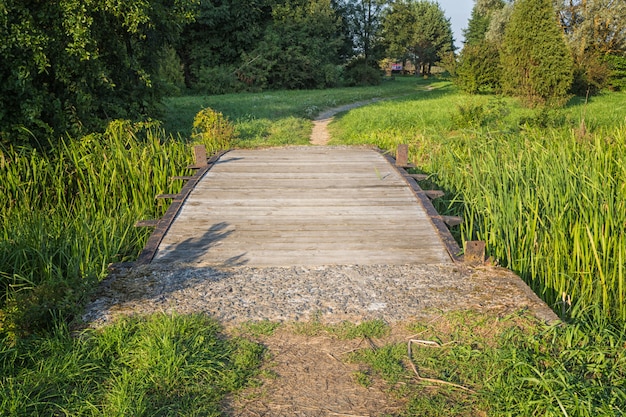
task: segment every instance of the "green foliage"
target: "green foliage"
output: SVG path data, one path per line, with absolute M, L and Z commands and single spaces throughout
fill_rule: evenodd
M 178 95 L 184 90 L 185 86 L 182 67 L 182 63 L 175 50 L 170 45 L 166 45 L 159 55 L 155 77 L 155 88 L 159 89 L 162 94 L 169 96 Z
M 271 0 L 222 0 L 216 1 L 200 0 L 197 13 L 194 21 L 185 26 L 177 46 L 177 50 L 182 59 L 185 69 L 185 81 L 188 88 L 211 94 L 220 94 L 237 91 L 240 86 L 232 86 L 232 74 L 227 81 L 225 75 L 230 72 L 235 73 L 235 69 L 244 63 L 241 57 L 242 53 L 248 53 L 254 49 L 262 38 L 266 28 L 272 21 L 271 8 L 275 1 Z
M 392 3 L 385 16 L 383 23 L 385 40 L 388 44 L 388 54 L 401 60 L 410 59 L 422 75 L 430 75 L 431 66 L 439 61 L 444 54 L 454 50 L 453 39 L 450 21 L 445 15 L 438 3 L 425 0 L 406 0 Z
M 200 111 L 194 119 L 191 141 L 205 145 L 207 152 L 211 153 L 215 153 L 222 150 L 226 150 L 230 148 L 232 143 L 236 138 L 236 132 L 234 127 L 231 122 L 220 113 L 210 108 L 207 108 Z
M 243 90 L 246 88 L 245 83 L 239 80 L 235 73 L 235 69 L 229 66 L 217 66 L 213 67 L 202 67 L 198 70 L 196 75 L 197 79 L 193 86 L 194 90 L 201 91 L 207 94 L 215 95 L 231 93 Z
M 327 71 L 323 70 L 329 65 L 339 64 L 338 52 L 342 46 L 343 41 L 338 35 L 341 30 L 341 20 L 332 6 L 330 0 L 305 1 L 301 0 L 291 0 L 274 5 L 272 12 L 272 24 L 267 27 L 263 39 L 254 50 L 241 55 L 243 63 L 239 69 L 238 76 L 254 87 L 262 89 L 302 89 L 321 88 L 336 84 L 337 80 L 333 77 L 329 80 Z
M 379 68 L 375 68 L 371 66 L 365 65 L 365 59 L 356 59 L 346 66 L 345 81 L 346 85 L 351 86 L 372 86 L 379 85 L 382 81 L 382 72 Z
M 0 413 L 4 416 L 43 415 L 77 415 L 110 416 L 114 415 L 153 416 L 187 415 L 192 416 L 221 416 L 222 401 L 225 395 L 245 387 L 257 373 L 265 351 L 262 346 L 240 338 L 226 339 L 217 323 L 206 316 L 184 316 L 155 315 L 145 318 L 122 319 L 103 329 L 86 331 L 76 337 L 63 326 L 48 338 L 26 341 L 9 350 L 4 344 L 0 351 L 1 376 L 0 381 Z
M 114 118 L 133 118 L 155 112 L 164 91 L 156 87 L 158 80 L 154 76 L 158 71 L 159 53 L 178 32 L 183 23 L 189 19 L 194 2 L 190 0 L 161 0 L 149 2 L 142 0 L 119 2 L 96 0 L 87 3 L 79 0 L 69 0 L 61 2 L 25 2 L 17 0 L 4 1 L 0 27 L 0 76 L 3 80 L 0 91 L 0 142 L 38 145 L 36 140 L 62 136 L 66 131 L 75 136 L 104 126 L 103 120 Z
M 345 0 L 339 2 L 339 10 L 347 27 L 346 36 L 351 46 L 352 51 L 347 56 L 348 58 L 359 57 L 362 61 L 364 67 L 374 66 L 382 57 L 384 51 L 384 47 L 380 32 L 385 8 L 387 2 L 383 0 Z
M 456 70 L 456 76 L 453 81 L 463 90 L 471 94 L 483 92 L 495 92 L 499 90 L 501 74 L 500 59 L 500 53 L 498 47 L 494 44 L 487 41 L 473 44 L 466 44 L 459 57 L 459 61 Z
M 503 119 L 510 113 L 510 109 L 502 99 L 492 98 L 486 103 L 470 101 L 463 103 L 457 105 L 458 112 L 452 116 L 457 127 L 462 129 L 467 128 L 493 127 L 502 124 Z
M 566 101 L 568 92 L 572 83 L 573 71 L 573 63 L 571 55 L 565 43 L 563 34 L 555 18 L 553 5 L 550 0 L 521 0 L 515 3 L 511 19 L 506 28 L 504 41 L 501 53 L 503 91 L 507 94 L 522 98 L 527 105 L 531 106 L 544 105 L 561 105 Z
M 489 28 L 490 20 L 490 10 L 481 10 L 481 6 L 478 2 L 474 4 L 467 28 L 463 29 L 463 33 L 465 40 L 465 46 L 476 45 L 481 43 L 485 40 L 485 36 Z
M 522 315 L 493 318 L 464 312 L 445 314 L 436 321 L 420 328 L 420 339 L 439 343 L 439 347 L 423 346 L 413 342 L 411 360 L 422 377 L 441 381 L 438 382 L 417 379 L 410 367 L 406 344 L 391 344 L 376 349 L 366 348 L 352 353 L 349 359 L 366 367 L 360 371 L 361 379 L 371 384 L 373 376 L 386 380 L 393 395 L 408 399 L 406 407 L 400 415 L 408 417 L 427 416 L 497 416 L 564 415 L 581 417 L 622 415 L 626 409 L 626 393 L 623 382 L 626 377 L 626 355 L 623 346 L 626 341 L 626 330 L 605 321 L 601 315 L 582 315 L 579 320 L 569 325 L 547 326 Z M 445 382 L 455 383 L 475 391 L 470 392 L 448 386 Z

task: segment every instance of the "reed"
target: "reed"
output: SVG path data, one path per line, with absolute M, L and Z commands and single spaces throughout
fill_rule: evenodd
M 166 209 L 166 203 L 153 199 L 159 193 L 176 193 L 183 184 L 169 180 L 171 176 L 183 174 L 182 169 L 192 161 L 188 144 L 171 138 L 155 123 L 132 124 L 126 121 L 116 121 L 111 124 L 105 133 L 91 135 L 79 140 L 68 139 L 53 145 L 48 153 L 25 148 L 0 150 L 0 286 L 1 305 L 0 326 L 4 332 L 30 332 L 53 323 L 52 317 L 69 318 L 78 312 L 90 284 L 104 276 L 110 263 L 129 261 L 135 259 L 149 234 L 148 230 L 135 228 L 134 223 L 140 219 L 159 218 Z

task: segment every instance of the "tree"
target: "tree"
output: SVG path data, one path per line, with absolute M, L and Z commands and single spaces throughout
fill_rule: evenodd
M 388 43 L 388 52 L 390 56 L 403 60 L 410 59 L 423 75 L 430 74 L 432 65 L 439 61 L 444 54 L 454 50 L 453 39 L 450 21 L 445 15 L 438 3 L 423 0 L 417 1 L 401 0 L 392 3 L 385 16 L 383 24 L 385 38 Z
M 272 21 L 272 6 L 276 1 L 268 0 L 200 0 L 197 15 L 194 21 L 186 25 L 176 48 L 183 61 L 185 73 L 185 82 L 188 87 L 192 88 L 213 83 L 220 83 L 215 79 L 221 71 L 235 83 L 236 79 L 235 71 L 241 64 L 241 57 L 243 53 L 248 53 L 256 47 L 263 38 L 266 28 Z
M 573 86 L 574 92 L 578 94 L 592 93 L 601 89 L 610 78 L 614 78 L 615 73 L 611 74 L 612 67 L 609 63 L 614 61 L 608 56 L 626 56 L 626 2 L 611 0 L 556 0 L 555 3 L 559 11 L 560 24 L 565 34 L 575 62 L 575 78 Z
M 135 117 L 155 112 L 161 97 L 157 82 L 152 76 L 157 70 L 162 49 L 177 37 L 183 24 L 193 16 L 193 0 L 129 0 L 125 1 L 93 0 L 36 1 L 4 0 L 0 6 L 0 122 L 0 141 L 18 143 L 44 142 L 52 136 L 59 136 L 67 132 L 74 134 L 100 127 L 105 119 L 121 117 Z
M 373 61 L 377 61 L 380 57 L 381 45 L 381 39 L 380 35 L 382 14 L 387 1 L 377 0 L 344 0 L 341 7 L 353 48 L 353 56 L 359 56 L 363 58 L 365 66 L 371 66 Z
M 288 0 L 274 6 L 272 12 L 272 23 L 267 27 L 262 40 L 253 51 L 242 54 L 241 76 L 256 88 L 291 89 L 320 88 L 338 83 L 339 74 L 337 68 L 339 61 L 339 52 L 343 41 L 341 35 L 341 19 L 329 0 Z
M 565 100 L 572 82 L 573 72 L 573 61 L 556 17 L 555 9 L 550 0 L 518 0 L 515 4 L 510 21 L 506 28 L 501 54 L 502 72 L 502 84 L 504 92 L 521 98 L 529 105 L 539 105 L 543 104 L 554 105 L 562 104 Z
M 460 56 L 456 71 L 455 83 L 462 89 L 470 94 L 494 92 L 500 90 L 500 82 L 501 72 L 499 47 L 493 43 L 484 40 L 476 43 L 465 44 Z

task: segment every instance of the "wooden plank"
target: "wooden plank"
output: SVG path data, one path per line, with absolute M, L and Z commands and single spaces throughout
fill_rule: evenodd
M 413 178 L 417 181 L 423 181 L 429 178 L 429 175 L 427 174 L 408 174 L 409 177 Z
M 459 225 L 463 223 L 463 218 L 458 216 L 441 216 L 441 217 L 445 224 L 446 224 L 451 227 Z
M 395 162 L 397 166 L 406 167 L 408 164 L 408 144 L 399 144 L 397 147 L 396 156 L 396 160 Z
M 149 238 L 138 258 L 136 262 L 139 266 L 150 263 L 154 257 L 164 236 L 166 235 L 184 202 L 195 186 L 196 184 L 225 152 L 221 152 L 211 157 L 206 166 L 197 172 L 193 179 L 188 181 L 183 187 L 179 194 L 179 198 L 174 200 Z
M 424 194 L 426 194 L 430 199 L 434 199 L 443 197 L 445 194 L 445 192 L 438 190 L 424 190 Z
M 484 241 L 465 241 L 465 248 L 463 260 L 467 263 L 480 263 L 480 264 L 485 262 L 486 242 Z

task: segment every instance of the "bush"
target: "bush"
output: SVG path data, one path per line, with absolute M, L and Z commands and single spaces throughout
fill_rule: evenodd
M 224 66 L 219 66 L 217 67 L 202 67 L 197 74 L 197 81 L 194 86 L 197 90 L 210 95 L 219 94 L 224 94 L 242 91 L 244 86 L 235 74 L 234 70 L 230 67 Z
M 225 118 L 222 113 L 209 108 L 206 108 L 197 113 L 194 119 L 191 140 L 206 145 L 207 151 L 211 153 L 229 148 L 232 142 L 237 136 L 235 129 L 232 123 Z
M 382 73 L 380 69 L 367 65 L 366 64 L 364 59 L 357 59 L 350 63 L 346 68 L 345 81 L 348 86 L 358 86 L 379 85 L 382 81 Z
M 595 94 L 605 87 L 610 73 L 607 63 L 595 55 L 587 55 L 578 60 L 574 67 L 573 80 L 571 91 L 574 95 L 584 96 L 588 94 Z
M 457 113 L 453 115 L 453 121 L 458 128 L 478 128 L 497 124 L 503 120 L 510 112 L 505 102 L 501 99 L 493 99 L 485 103 L 470 102 L 457 105 Z

